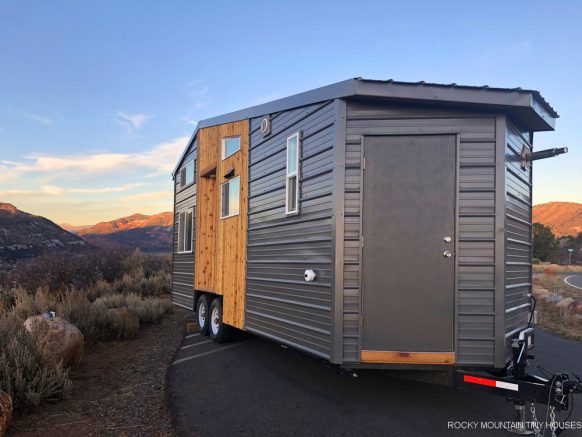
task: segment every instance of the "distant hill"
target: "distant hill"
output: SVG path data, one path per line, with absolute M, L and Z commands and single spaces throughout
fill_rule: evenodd
M 91 225 L 87 225 L 77 226 L 66 223 L 60 223 L 59 226 L 69 232 L 74 234 L 78 234 L 78 232 L 84 229 L 91 227 Z
M 538 222 L 550 227 L 555 235 L 560 236 L 570 235 L 575 236 L 582 231 L 582 204 L 570 202 L 550 202 L 533 206 L 533 222 Z
M 106 249 L 131 249 L 138 248 L 145 252 L 172 252 L 173 212 L 165 212 L 153 215 L 135 214 L 110 221 L 100 223 L 90 226 L 78 226 L 64 225 L 75 231 L 77 235 L 94 245 Z
M 68 232 L 46 218 L 30 214 L 19 210 L 13 205 L 6 203 L 0 203 L 0 261 L 13 261 L 18 259 L 32 257 L 47 253 L 70 251 L 89 248 L 90 246 L 86 241 Z

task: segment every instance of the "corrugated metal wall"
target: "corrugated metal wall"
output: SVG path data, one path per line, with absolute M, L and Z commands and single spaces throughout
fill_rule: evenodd
M 458 319 L 457 364 L 493 365 L 495 357 L 495 320 L 494 316 L 495 270 L 495 165 L 496 117 L 468 112 L 457 112 L 354 101 L 349 101 L 347 108 L 345 199 L 344 284 L 343 356 L 345 362 L 357 362 L 360 334 L 359 329 L 360 297 L 360 254 L 361 140 L 363 135 L 432 133 L 459 133 L 461 142 L 459 180 L 459 209 L 458 213 L 459 243 L 457 250 L 458 272 Z
M 196 204 L 196 183 L 190 185 L 180 190 L 179 181 L 179 173 L 181 168 L 192 159 L 196 160 L 197 156 L 197 143 L 196 139 L 189 148 L 180 168 L 177 170 L 174 182 L 174 226 L 173 249 L 172 293 L 172 303 L 193 310 L 194 294 L 194 274 L 195 250 L 190 253 L 178 253 L 178 244 L 177 240 L 178 234 L 179 212 L 193 208 L 193 248 L 195 248 L 196 238 L 195 226 Z M 196 182 L 197 166 L 195 160 L 194 171 L 194 182 Z
M 252 119 L 250 127 L 248 218 L 247 277 L 245 308 L 245 328 L 253 331 L 329 359 L 331 348 L 332 312 L 332 208 L 335 105 L 332 100 L 271 115 L 271 134 L 264 139 L 260 131 L 261 118 Z M 301 131 L 300 182 L 300 214 L 285 217 L 286 138 L 297 131 Z M 305 269 L 314 269 L 318 275 L 316 281 L 307 283 L 304 279 Z
M 521 151 L 524 146 L 531 150 L 531 145 L 529 141 L 529 132 L 523 132 L 508 120 L 507 126 L 505 150 L 506 165 L 505 180 L 506 195 L 505 200 L 505 222 L 506 226 L 505 237 L 505 313 L 506 357 L 511 356 L 510 339 L 519 331 L 527 326 L 530 310 L 531 275 L 532 223 L 532 181 L 531 168 L 521 169 Z

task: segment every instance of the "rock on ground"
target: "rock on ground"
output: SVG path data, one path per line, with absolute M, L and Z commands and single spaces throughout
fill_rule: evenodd
M 573 314 L 575 314 L 582 315 L 582 301 L 573 301 L 568 307 L 568 311 Z
M 34 326 L 39 323 L 48 323 L 47 339 L 49 348 L 57 359 L 62 359 L 64 366 L 69 367 L 79 362 L 82 355 L 84 344 L 84 337 L 80 330 L 73 324 L 61 318 L 57 317 L 50 319 L 45 319 L 42 315 L 29 317 L 24 323 L 25 328 L 31 333 Z
M 574 299 L 568 297 L 561 300 L 557 303 L 556 302 L 556 307 L 561 308 L 567 308 L 570 304 L 574 302 Z

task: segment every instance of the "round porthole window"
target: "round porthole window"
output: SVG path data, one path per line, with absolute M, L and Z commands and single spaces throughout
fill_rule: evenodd
M 268 115 L 264 116 L 261 122 L 261 132 L 263 137 L 269 135 L 271 131 L 271 126 L 270 117 L 271 116 Z

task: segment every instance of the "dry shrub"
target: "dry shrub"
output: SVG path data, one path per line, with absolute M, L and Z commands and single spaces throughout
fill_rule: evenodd
M 151 297 L 143 298 L 136 294 L 115 294 L 103 296 L 95 301 L 93 305 L 102 307 L 106 309 L 126 307 L 136 314 L 141 324 L 148 324 L 157 323 L 168 313 L 172 310 L 171 302 L 165 300 Z
M 578 273 L 582 272 L 582 265 L 563 265 L 548 263 L 542 263 L 540 264 L 535 264 L 531 267 L 533 267 L 533 272 L 538 273 L 550 274 L 561 273 Z
M 56 362 L 49 350 L 46 339 L 46 331 L 41 324 L 31 333 L 24 328 L 22 319 L 13 312 L 0 317 L 0 389 L 7 392 L 12 398 L 15 410 L 20 411 L 28 409 L 37 405 L 44 399 L 64 397 L 69 393 L 71 386 L 67 370 L 63 369 L 60 362 Z

